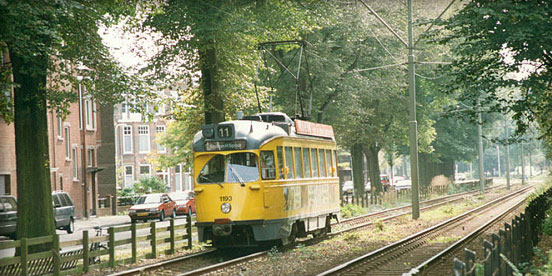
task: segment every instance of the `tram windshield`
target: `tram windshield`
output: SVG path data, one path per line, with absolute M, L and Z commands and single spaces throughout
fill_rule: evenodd
M 259 174 L 257 157 L 255 154 L 248 152 L 242 152 L 240 153 L 235 153 L 228 155 L 216 155 L 208 161 L 206 165 L 202 169 L 197 179 L 198 183 L 202 184 L 221 183 L 225 182 L 230 183 L 243 183 L 259 180 Z

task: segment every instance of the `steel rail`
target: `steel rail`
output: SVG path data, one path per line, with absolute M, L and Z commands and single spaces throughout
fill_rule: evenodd
M 378 255 L 382 255 L 395 249 L 399 248 L 416 241 L 426 236 L 439 229 L 461 220 L 477 212 L 485 209 L 508 198 L 512 197 L 525 191 L 533 187 L 532 185 L 520 189 L 516 191 L 496 199 L 492 201 L 471 210 L 467 211 L 462 214 L 442 222 L 429 228 L 427 228 L 419 232 L 406 237 L 394 243 L 385 246 L 349 261 L 318 274 L 318 276 L 337 274 L 352 266 L 363 262 Z
M 216 264 L 206 267 L 187 272 L 179 274 L 176 275 L 179 276 L 184 276 L 201 275 L 206 273 L 213 272 L 228 266 L 234 265 L 251 260 L 252 259 L 260 257 L 265 255 L 270 251 L 268 250 L 264 251 L 262 251 L 238 258 L 234 259 L 224 262 Z
M 500 214 L 494 218 L 482 225 L 478 228 L 454 243 L 445 249 L 411 270 L 411 271 L 402 275 L 415 275 L 421 272 L 423 272 L 436 262 L 456 250 L 460 246 L 469 242 L 478 236 L 487 229 L 496 223 L 500 219 L 505 217 L 519 207 L 524 204 L 526 199 L 522 199 L 516 204 L 510 208 L 504 211 Z
M 161 268 L 167 265 L 171 265 L 180 262 L 192 259 L 194 258 L 203 257 L 210 254 L 212 254 L 217 251 L 213 249 L 214 250 L 208 250 L 201 252 L 184 256 L 174 258 L 156 263 L 151 264 L 143 266 L 128 270 L 117 272 L 107 276 L 119 276 L 138 275 L 142 273 L 150 271 Z

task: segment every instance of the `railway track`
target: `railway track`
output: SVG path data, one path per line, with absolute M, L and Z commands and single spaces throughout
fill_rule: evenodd
M 110 276 L 144 275 L 154 273 L 157 275 L 179 275 L 183 276 L 196 275 L 201 275 L 223 269 L 230 266 L 235 266 L 253 259 L 266 255 L 270 250 L 265 250 L 259 251 L 246 255 L 242 254 L 233 256 L 212 250 L 207 251 L 175 258 L 168 260 L 112 274 Z M 334 223 L 331 227 L 341 226 L 338 231 L 330 233 L 329 236 L 332 236 L 369 226 L 376 220 L 390 220 L 410 213 L 411 205 L 406 205 L 359 216 L 343 220 L 338 224 Z M 434 208 L 443 205 L 462 200 L 468 195 L 480 193 L 478 191 L 471 191 L 428 200 L 421 202 L 423 210 Z M 328 237 L 322 237 L 309 240 L 311 243 Z M 487 188 L 487 190 L 499 188 L 503 186 L 497 186 L 495 187 Z M 164 274 L 165 269 L 168 274 Z M 228 259 L 223 261 L 220 259 Z
M 440 238 L 462 233 L 468 231 L 464 229 L 464 226 L 469 220 L 478 221 L 477 226 L 488 221 L 487 216 L 494 213 L 492 221 L 497 219 L 496 213 L 498 208 L 502 208 L 500 217 L 516 208 L 524 202 L 526 195 L 532 187 L 531 185 L 499 198 L 479 207 L 427 229 L 398 241 L 335 267 L 318 275 L 401 275 L 410 271 L 412 267 L 417 267 L 418 270 L 422 270 L 428 267 L 433 261 L 427 260 L 438 259 L 441 252 L 447 248 L 447 242 L 433 242 Z

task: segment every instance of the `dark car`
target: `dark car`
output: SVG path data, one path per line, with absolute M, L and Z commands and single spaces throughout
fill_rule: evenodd
M 195 201 L 193 192 L 171 192 L 173 193 L 169 193 L 169 197 L 176 202 L 176 214 L 179 215 L 189 214 L 191 217 L 192 213 L 195 213 Z
M 129 210 L 129 215 L 133 224 L 138 220 L 143 220 L 145 223 L 148 219 L 155 218 L 159 218 L 160 221 L 163 221 L 165 217 L 170 216 L 174 218 L 176 215 L 176 202 L 171 199 L 167 194 L 156 193 L 154 194 L 149 194 L 143 195 L 138 198 L 135 203 Z
M 73 202 L 69 195 L 65 192 L 59 191 L 54 191 L 52 194 L 52 200 L 54 208 L 55 225 L 56 229 L 61 229 L 66 230 L 69 234 L 74 232 L 74 226 L 75 210 Z
M 16 228 L 17 224 L 17 204 L 15 196 L 6 195 L 2 195 L 0 198 L 0 235 L 8 236 L 13 239 L 15 239 Z

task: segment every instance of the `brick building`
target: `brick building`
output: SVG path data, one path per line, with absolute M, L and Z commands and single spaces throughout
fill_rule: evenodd
M 53 110 L 49 111 L 47 115 L 48 125 L 49 153 L 52 190 L 62 190 L 68 192 L 75 204 L 75 215 L 79 218 L 97 214 L 98 198 L 104 194 L 115 194 L 114 154 L 111 155 L 111 166 L 109 166 L 109 158 L 100 159 L 106 170 L 102 172 L 103 167 L 98 167 L 98 156 L 103 156 L 102 139 L 106 139 L 109 145 L 109 135 L 113 136 L 113 109 L 108 107 L 104 109 L 100 109 L 98 104 L 87 95 L 86 88 L 79 83 L 78 87 L 64 87 L 78 94 L 78 102 L 70 105 L 68 116 L 62 117 Z M 6 123 L 0 118 L 0 194 L 9 194 L 17 196 L 16 162 L 14 125 Z M 102 181 L 98 184 L 98 176 L 99 172 L 103 173 Z M 112 118 L 103 124 L 101 120 L 106 118 Z M 7 56 L 4 52 L 3 61 L 7 61 Z M 107 129 L 102 131 L 102 127 Z M 110 184 L 112 188 L 107 188 Z
M 156 138 L 167 130 L 167 124 L 170 120 L 168 114 L 169 113 L 164 104 L 159 104 L 156 112 L 153 111 L 153 104 L 147 104 L 146 109 L 154 115 L 152 120 L 147 120 L 141 113 L 133 112 L 130 107 L 131 103 L 126 102 L 116 106 L 114 113 L 115 120 L 116 154 L 116 159 L 119 182 L 118 188 L 130 187 L 142 177 L 151 176 L 156 176 L 162 179 L 166 185 L 170 187 L 170 191 L 178 191 L 191 190 L 192 186 L 190 172 L 185 172 L 182 164 L 164 170 L 156 169 L 151 162 L 152 155 L 156 154 L 170 154 L 170 150 L 163 147 L 156 143 Z

